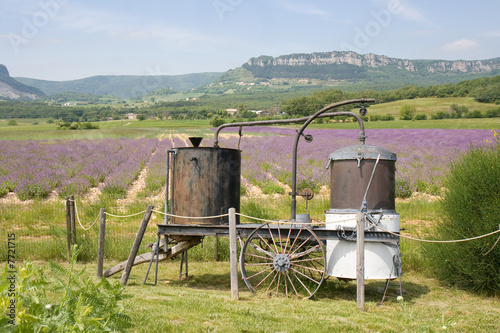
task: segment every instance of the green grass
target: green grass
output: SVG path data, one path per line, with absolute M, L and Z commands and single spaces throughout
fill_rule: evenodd
M 229 266 L 227 262 L 190 262 L 189 269 L 190 278 L 178 280 L 179 262 L 160 262 L 158 276 L 158 285 L 143 284 L 147 265 L 137 266 L 133 268 L 124 292 L 125 298 L 122 302 L 126 313 L 133 319 L 134 326 L 129 332 L 446 332 L 497 332 L 500 328 L 499 299 L 452 288 L 448 288 L 418 272 L 407 272 L 403 279 L 404 301 L 396 301 L 397 283 L 391 283 L 386 301 L 380 307 L 376 304 L 383 298 L 379 291 L 384 285 L 384 281 L 367 281 L 365 313 L 356 307 L 356 284 L 352 282 L 347 283 L 331 278 L 325 281 L 313 299 L 279 298 L 250 293 L 239 280 L 239 300 L 231 300 Z M 85 274 L 91 277 L 95 275 L 95 264 L 88 264 Z M 115 282 L 121 278 L 121 273 L 108 279 Z M 154 271 L 150 272 L 148 283 L 154 282 Z M 83 265 L 76 265 L 75 270 L 80 271 Z M 105 262 L 106 268 L 115 262 Z
M 471 97 L 449 97 L 445 98 L 420 98 L 408 100 L 402 100 L 391 102 L 371 105 L 368 109 L 368 114 L 379 114 L 383 115 L 387 114 L 391 114 L 398 118 L 401 107 L 405 105 L 415 106 L 417 114 L 423 113 L 428 115 L 442 111 L 448 111 L 453 104 L 457 104 L 460 106 L 466 106 L 471 111 L 478 110 L 483 112 L 490 109 L 496 109 L 500 106 L 490 103 L 481 103 L 477 102 Z
M 442 331 L 465 332 L 491 332 L 500 330 L 499 299 L 444 286 L 430 276 L 419 243 L 402 239 L 404 303 L 395 300 L 398 283 L 392 281 L 386 302 L 381 306 L 376 306 L 382 296 L 379 292 L 385 281 L 366 281 L 366 312 L 359 311 L 356 306 L 356 284 L 341 282 L 332 277 L 326 280 L 312 300 L 269 297 L 262 294 L 252 295 L 239 279 L 240 301 L 230 300 L 230 287 L 228 239 L 224 237 L 219 238 L 219 262 L 214 261 L 214 238 L 207 236 L 204 242 L 189 251 L 189 279 L 178 280 L 180 258 L 159 263 L 158 286 L 142 285 L 148 264 L 133 267 L 125 293 L 131 297 L 122 301 L 127 314 L 132 317 L 135 325 L 131 332 L 183 331 L 188 332 L 216 331 L 221 332 L 370 332 L 438 332 Z M 1 205 L 0 213 L 1 238 L 7 239 L 6 232 L 16 233 L 16 260 L 18 264 L 29 257 L 40 265 L 47 265 L 46 259 L 63 259 L 66 248 L 64 205 L 60 202 L 33 201 L 19 205 Z M 126 260 L 142 217 L 138 215 L 130 218 L 107 217 L 106 260 L 104 269 Z M 410 235 L 425 237 L 427 229 L 438 221 L 438 202 L 422 198 L 398 201 L 396 208 L 402 217 L 401 225 Z M 95 204 L 85 204 L 77 199 L 80 218 L 84 226 L 89 226 L 95 219 L 101 207 L 105 207 L 110 214 L 125 215 L 142 211 L 150 201 L 146 198 L 136 201 L 120 210 L 116 199 L 110 196 L 102 196 Z M 243 197 L 242 212 L 249 215 L 268 214 L 270 218 L 289 218 L 290 196 L 271 196 L 259 199 Z M 78 228 L 78 240 L 83 249 L 80 258 L 88 267 L 86 274 L 94 277 L 97 245 L 97 228 L 95 225 L 88 233 Z M 324 219 L 324 210 L 329 206 L 328 197 L 319 195 L 309 202 L 308 211 L 314 219 Z M 149 251 L 144 245 L 156 239 L 156 223 L 162 222 L 162 215 L 154 214 L 140 248 L 141 254 Z M 305 201 L 299 198 L 297 212 L 305 213 Z M 162 202 L 152 202 L 156 210 L 163 210 Z M 153 283 L 154 265 L 147 282 Z M 121 272 L 109 279 L 120 280 Z M 3 245 L 0 250 L 3 255 L 8 252 Z
M 96 122 L 92 124 L 99 126 L 99 129 L 91 130 L 57 130 L 54 124 L 47 124 L 46 121 L 39 121 L 39 125 L 33 125 L 33 122 L 38 120 L 16 119 L 18 126 L 9 126 L 0 121 L 0 140 L 40 140 L 47 139 L 51 140 L 56 139 L 66 140 L 81 139 L 124 138 L 152 138 L 172 133 L 189 133 L 194 136 L 202 136 L 209 137 L 213 136 L 208 120 L 145 120 L 147 121 L 126 120 L 102 122 Z

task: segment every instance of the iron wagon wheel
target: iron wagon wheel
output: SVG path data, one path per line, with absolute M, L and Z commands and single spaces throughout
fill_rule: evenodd
M 285 225 L 274 225 L 264 224 L 252 232 L 246 240 L 240 254 L 240 266 L 243 279 L 248 288 L 253 292 L 264 292 L 269 295 L 295 295 L 300 298 L 310 298 L 316 293 L 323 281 L 326 273 L 326 260 L 324 246 L 322 242 L 309 227 L 303 225 L 295 228 Z

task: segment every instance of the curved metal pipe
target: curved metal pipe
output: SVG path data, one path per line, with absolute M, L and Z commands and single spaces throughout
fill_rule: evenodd
M 268 120 L 258 121 L 241 122 L 229 123 L 224 124 L 217 127 L 214 136 L 214 148 L 219 148 L 219 134 L 222 129 L 230 127 L 239 127 L 269 125 L 288 124 L 293 123 L 297 123 L 306 121 L 313 116 L 306 116 L 306 117 L 287 119 Z M 315 118 L 321 118 L 332 117 L 338 115 L 338 111 L 333 113 L 323 113 Z M 358 115 L 354 114 L 360 126 L 362 133 L 363 138 L 364 136 L 364 127 L 363 123 L 361 119 Z M 352 112 L 348 112 L 347 111 L 348 115 L 352 115 Z
M 297 153 L 298 143 L 301 135 L 305 128 L 315 119 L 319 117 L 327 111 L 334 108 L 348 104 L 359 103 L 375 102 L 375 99 L 366 99 L 361 99 L 349 100 L 331 104 L 324 107 L 308 118 L 302 126 L 297 132 L 295 139 L 292 160 L 293 165 L 292 176 L 292 190 L 291 213 L 291 221 L 296 220 L 296 210 L 297 182 Z M 360 137 L 358 138 L 363 145 L 364 145 L 366 136 L 365 137 L 364 125 L 362 120 L 360 116 L 352 112 L 335 112 L 331 115 L 336 116 L 346 115 L 355 117 L 360 127 Z

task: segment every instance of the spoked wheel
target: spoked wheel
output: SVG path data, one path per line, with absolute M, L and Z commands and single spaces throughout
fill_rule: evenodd
M 309 227 L 303 226 L 294 229 L 288 225 L 274 225 L 264 224 L 252 232 L 243 245 L 240 257 L 240 263 L 242 276 L 248 288 L 254 293 L 258 291 L 271 295 L 295 295 L 301 298 L 310 298 L 315 294 L 323 281 L 325 274 L 325 252 L 323 244 Z

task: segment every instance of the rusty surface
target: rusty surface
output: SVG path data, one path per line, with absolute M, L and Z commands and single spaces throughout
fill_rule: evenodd
M 175 215 L 195 217 L 213 216 L 227 214 L 229 208 L 234 207 L 238 213 L 240 209 L 240 185 L 241 163 L 241 151 L 234 149 L 227 149 L 203 147 L 179 148 L 172 158 L 171 213 Z M 228 224 L 228 217 L 212 218 L 185 219 L 172 216 L 171 223 L 178 224 Z
M 333 209 L 359 209 L 361 205 L 376 160 L 371 159 L 369 160 L 362 160 L 358 168 L 358 160 L 346 160 L 334 161 L 331 166 L 331 196 L 330 207 Z M 367 203 L 367 208 L 370 210 L 376 209 L 395 210 L 395 165 L 394 161 L 380 160 L 375 173 L 366 197 Z

